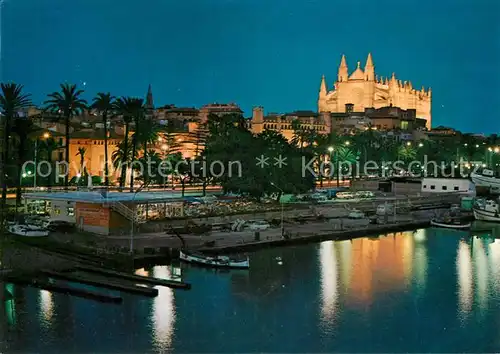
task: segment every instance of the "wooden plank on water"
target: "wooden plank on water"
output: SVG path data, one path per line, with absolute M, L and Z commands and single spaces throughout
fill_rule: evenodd
M 104 281 L 87 277 L 78 276 L 73 274 L 67 274 L 53 271 L 49 270 L 41 270 L 41 274 L 42 273 L 51 277 L 93 286 L 98 287 L 106 288 L 125 292 L 135 294 L 151 297 L 156 297 L 158 294 L 158 290 L 153 288 L 146 288 L 134 285 L 126 285 L 112 282 L 108 281 Z
M 126 279 L 140 283 L 164 286 L 178 289 L 182 289 L 187 290 L 191 288 L 191 284 L 172 280 L 165 279 L 161 279 L 126 273 L 109 270 L 105 270 L 100 268 L 89 266 L 77 266 L 76 268 L 82 271 L 91 272 L 108 276 L 113 277 Z
M 33 279 L 18 277 L 11 277 L 5 280 L 11 283 L 26 286 L 32 287 L 49 291 L 83 298 L 105 303 L 111 303 L 118 304 L 122 302 L 122 298 L 118 296 L 115 296 L 103 294 L 94 291 L 74 288 L 64 285 L 57 284 L 53 284 L 45 280 L 37 279 Z

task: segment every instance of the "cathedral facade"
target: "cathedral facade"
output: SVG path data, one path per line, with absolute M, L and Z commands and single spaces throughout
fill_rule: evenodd
M 318 112 L 329 112 L 340 113 L 346 111 L 346 107 L 350 107 L 355 112 L 363 112 L 367 108 L 380 108 L 388 106 L 395 106 L 406 110 L 411 109 L 416 110 L 416 116 L 426 120 L 426 128 L 431 129 L 431 89 L 425 90 L 423 86 L 420 90 L 415 89 L 410 81 L 402 81 L 397 79 L 394 72 L 390 78 L 385 78 L 375 75 L 375 69 L 371 55 L 369 53 L 363 70 L 359 61 L 356 69 L 349 76 L 349 71 L 346 59 L 343 54 L 338 71 L 337 79 L 333 86 L 333 90 L 329 90 L 324 75 L 321 81 L 318 103 Z

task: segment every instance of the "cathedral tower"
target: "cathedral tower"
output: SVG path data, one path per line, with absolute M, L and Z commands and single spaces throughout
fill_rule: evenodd
M 148 91 L 146 97 L 145 108 L 148 110 L 154 110 L 154 107 L 152 89 L 151 84 L 149 84 L 148 89 Z
M 338 69 L 338 82 L 343 82 L 348 81 L 348 67 L 346 61 L 345 55 L 342 55 L 341 62 Z
M 369 81 L 374 81 L 375 79 L 375 70 L 372 58 L 371 53 L 369 53 L 367 58 L 364 71 L 366 76 L 366 80 Z
M 413 108 L 416 112 L 416 117 L 425 119 L 427 128 L 431 128 L 431 89 L 425 90 L 426 89 L 418 90 L 414 89 L 410 81 L 402 81 L 397 79 L 395 74 L 393 73 L 390 79 L 376 76 L 374 62 L 371 53 L 369 53 L 366 60 L 363 71 L 359 62 L 354 72 L 350 76 L 349 73 L 346 58 L 342 55 L 340 64 L 338 68 L 337 80 L 334 84 L 334 89 L 328 92 L 328 86 L 323 75 L 321 82 L 318 99 L 318 112 L 333 112 L 340 113 L 345 111 L 346 104 L 352 104 L 355 112 L 363 112 L 368 108 L 380 108 L 392 105 L 405 110 Z

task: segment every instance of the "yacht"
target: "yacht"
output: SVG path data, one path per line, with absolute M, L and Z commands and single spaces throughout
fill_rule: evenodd
M 494 222 L 500 222 L 500 205 L 499 207 L 500 197 L 498 201 L 492 200 L 485 200 L 483 199 L 477 200 L 473 208 L 474 215 L 477 220 L 487 221 Z

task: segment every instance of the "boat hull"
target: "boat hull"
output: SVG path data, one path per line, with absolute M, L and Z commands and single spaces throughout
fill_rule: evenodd
M 451 224 L 443 223 L 432 220 L 431 221 L 431 225 L 433 226 L 445 228 L 456 229 L 467 229 L 471 227 L 471 223 L 461 224 Z
M 186 252 L 180 251 L 180 259 L 185 262 L 191 263 L 217 268 L 224 268 L 245 269 L 249 269 L 249 263 L 248 259 L 240 261 L 232 260 L 227 257 L 223 256 L 207 256 L 195 254 L 191 254 Z
M 25 227 L 18 225 L 12 225 L 7 228 L 8 232 L 16 236 L 26 237 L 33 238 L 37 238 L 48 237 L 49 233 L 48 230 L 43 229 L 35 227 Z
M 484 221 L 495 222 L 500 223 L 500 217 L 498 212 L 489 211 L 475 208 L 473 210 L 475 218 L 478 220 Z
M 473 182 L 476 186 L 485 187 L 491 188 L 496 190 L 500 189 L 500 178 L 492 177 L 485 176 L 477 174 L 471 174 L 471 178 Z

